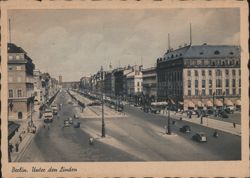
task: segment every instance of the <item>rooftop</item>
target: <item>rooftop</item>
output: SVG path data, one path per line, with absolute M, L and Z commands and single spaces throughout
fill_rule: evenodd
M 240 57 L 240 46 L 232 45 L 210 45 L 205 44 L 201 45 L 196 45 L 192 46 L 192 45 L 185 46 L 181 48 L 174 50 L 168 50 L 164 55 L 162 61 L 169 60 L 173 60 L 181 58 L 187 59 L 190 58 L 200 58 L 198 59 L 205 58 L 215 58 L 234 57 Z

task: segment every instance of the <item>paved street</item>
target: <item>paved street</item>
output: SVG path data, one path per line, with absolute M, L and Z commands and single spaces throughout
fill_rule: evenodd
M 212 136 L 214 129 L 208 128 L 204 126 L 184 121 L 177 121 L 172 127 L 173 135 L 166 135 L 164 127 L 167 123 L 166 116 L 145 113 L 139 109 L 131 106 L 125 106 L 126 117 L 111 117 L 105 119 L 106 133 L 106 138 L 101 138 L 101 121 L 100 117 L 94 118 L 80 118 L 81 128 L 75 128 L 71 127 L 63 128 L 63 122 L 66 118 L 71 117 L 76 113 L 79 114 L 80 110 L 78 106 L 74 104 L 69 104 L 70 97 L 66 91 L 61 91 L 56 98 L 57 103 L 63 103 L 63 108 L 50 126 L 50 128 L 43 128 L 39 131 L 22 156 L 19 161 L 27 162 L 34 161 L 57 161 L 138 161 L 180 161 L 213 160 L 239 160 L 241 157 L 241 137 L 236 135 L 220 131 L 218 139 Z M 197 143 L 190 138 L 196 132 L 206 132 L 208 139 L 208 143 Z M 190 125 L 192 131 L 189 135 L 179 132 L 179 128 L 186 124 Z M 92 136 L 95 141 L 94 147 L 89 145 L 88 140 Z

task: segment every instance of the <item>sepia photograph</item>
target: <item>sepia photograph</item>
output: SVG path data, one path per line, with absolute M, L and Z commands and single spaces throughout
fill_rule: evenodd
M 241 3 L 230 6 L 222 3 L 213 5 L 206 2 L 204 7 L 200 4 L 186 3 L 159 7 L 154 3 L 142 6 L 138 4 L 125 6 L 111 2 L 107 7 L 96 4 L 78 5 L 72 3 L 41 2 L 21 5 L 6 3 L 1 8 L 1 117 L 2 149 L 5 177 L 31 176 L 98 177 L 129 177 L 138 175 L 158 177 L 173 176 L 204 176 L 245 175 L 249 170 L 249 110 L 248 97 L 248 75 L 247 66 L 249 58 L 247 44 L 248 34 L 246 30 L 246 10 Z
M 218 160 L 241 160 L 241 65 L 239 8 L 221 9 L 203 9 L 135 10 L 10 10 L 8 14 L 9 35 L 8 50 L 8 119 L 9 161 L 18 162 L 73 162 L 96 161 L 195 161 Z

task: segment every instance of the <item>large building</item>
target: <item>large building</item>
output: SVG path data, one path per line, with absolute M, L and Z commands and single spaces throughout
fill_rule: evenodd
M 218 45 L 210 45 L 204 44 L 195 46 L 189 45 L 175 50 L 169 49 L 162 58 L 157 59 L 157 79 L 158 85 L 157 90 L 158 100 L 167 100 L 176 105 L 184 105 L 185 108 L 190 108 L 207 106 L 215 106 L 220 107 L 224 105 L 240 105 L 241 88 L 240 51 L 240 46 Z
M 143 79 L 142 86 L 143 94 L 148 97 L 152 99 L 150 100 L 154 100 L 153 101 L 157 99 L 157 78 L 156 67 L 152 67 L 148 68 L 142 70 Z
M 45 94 L 45 90 L 42 86 L 42 78 L 40 70 L 36 69 L 33 71 L 34 75 L 34 94 L 35 98 L 34 100 L 35 104 L 43 104 L 45 100 L 44 96 Z
M 14 119 L 26 119 L 29 117 L 32 106 L 33 108 L 34 100 L 34 86 L 33 71 L 35 67 L 32 61 L 25 51 L 21 48 L 12 43 L 8 43 L 8 86 L 9 98 L 8 102 L 9 110 L 9 118 Z

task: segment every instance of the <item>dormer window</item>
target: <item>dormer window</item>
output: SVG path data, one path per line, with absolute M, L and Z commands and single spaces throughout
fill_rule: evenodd
M 201 52 L 200 51 L 200 55 L 203 55 L 205 53 Z
M 180 56 L 182 56 L 182 53 L 180 53 Z
M 217 49 L 214 53 L 215 55 L 219 55 L 220 53 Z
M 171 57 L 172 58 L 175 56 L 172 54 Z
M 230 51 L 230 55 L 233 55 L 235 53 L 231 52 Z

